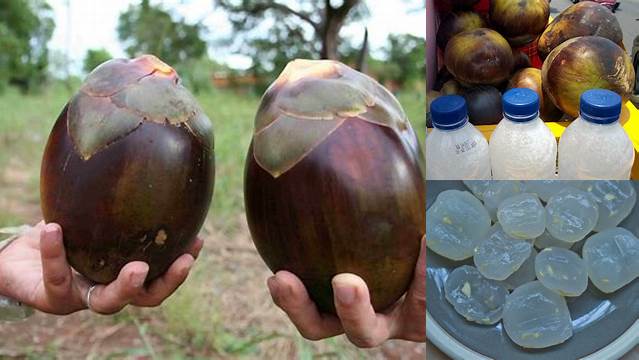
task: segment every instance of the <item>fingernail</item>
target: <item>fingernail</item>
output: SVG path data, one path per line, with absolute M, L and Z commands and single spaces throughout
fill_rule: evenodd
M 190 262 L 188 265 L 184 266 L 183 270 L 182 268 L 182 275 L 184 276 L 188 275 L 192 268 L 193 264 L 193 262 Z
M 49 223 L 51 224 L 46 224 L 44 229 L 47 234 L 54 234 L 58 231 L 58 227 L 56 225 Z
M 337 300 L 341 303 L 345 305 L 350 305 L 354 303 L 356 298 L 356 291 L 355 287 L 347 285 L 335 285 L 335 293 Z
M 279 292 L 279 286 L 278 284 L 275 276 L 271 276 L 267 281 L 267 285 L 271 294 L 274 296 Z
M 143 286 L 147 273 L 143 272 L 139 273 L 133 273 L 131 276 L 131 280 L 132 284 L 135 288 L 139 288 Z

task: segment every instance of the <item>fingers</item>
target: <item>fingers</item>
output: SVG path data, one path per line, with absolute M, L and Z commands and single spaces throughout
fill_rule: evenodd
M 344 273 L 336 275 L 332 281 L 333 288 L 335 296 L 335 306 L 345 332 L 350 341 L 357 346 L 366 348 L 378 346 L 390 337 L 390 325 L 388 319 L 383 315 L 376 314 L 371 304 L 368 288 L 363 280 L 359 277 L 353 274 Z
M 131 305 L 151 307 L 158 306 L 178 288 L 186 279 L 195 261 L 194 257 L 190 254 L 182 254 L 171 266 L 164 275 L 152 282 L 147 289 L 137 296 L 137 297 Z
M 94 291 L 91 298 L 91 309 L 96 312 L 106 314 L 116 313 L 128 304 L 147 307 L 159 306 L 167 298 L 186 280 L 196 258 L 199 254 L 203 246 L 203 240 L 197 236 L 187 252 L 174 261 L 170 268 L 160 278 L 156 279 L 145 289 L 144 285 L 149 269 L 148 263 L 140 262 L 133 262 L 126 265 L 121 271 L 118 279 L 106 287 L 98 286 Z
M 43 281 L 46 294 L 52 307 L 57 308 L 62 306 L 66 307 L 69 302 L 69 295 L 73 293 L 72 288 L 72 272 L 70 267 L 67 262 L 63 242 L 61 228 L 56 224 L 51 223 L 46 225 L 40 226 L 40 243 Z
M 426 282 L 426 247 L 425 238 L 422 238 L 420 254 L 414 272 L 414 279 L 402 305 L 400 314 L 398 320 L 393 324 L 395 325 L 392 331 L 392 338 L 398 338 L 411 341 L 424 342 L 426 339 L 425 327 L 426 307 L 426 298 L 425 294 Z
M 310 340 L 318 340 L 338 335 L 343 332 L 342 326 L 336 317 L 328 315 L 323 315 L 318 312 L 317 308 L 309 296 L 301 280 L 291 273 L 286 271 L 280 271 L 268 279 L 267 284 L 274 302 L 279 307 L 285 312 L 303 337 Z
M 413 297 L 424 300 L 423 304 L 425 308 L 426 277 L 426 242 L 424 237 L 421 242 L 421 247 L 419 257 L 416 266 L 414 280 L 410 292 Z
M 187 249 L 187 253 L 188 253 L 195 259 L 197 259 L 201 250 L 202 250 L 204 243 L 203 239 L 199 237 L 196 237 L 193 242 L 191 246 Z
M 95 312 L 103 314 L 112 314 L 118 312 L 128 304 L 134 300 L 143 289 L 145 280 L 148 273 L 149 267 L 146 263 L 137 261 L 126 264 L 121 270 L 117 279 L 113 282 L 107 285 L 98 285 L 94 290 L 91 296 L 89 307 Z

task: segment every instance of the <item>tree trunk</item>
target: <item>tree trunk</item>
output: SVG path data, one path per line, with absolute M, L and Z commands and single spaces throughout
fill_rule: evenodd
M 338 60 L 337 48 L 338 44 L 338 37 L 341 24 L 336 24 L 332 21 L 329 20 L 324 31 L 322 42 L 321 59 L 327 59 Z
M 326 59 L 339 60 L 337 49 L 339 42 L 339 33 L 349 12 L 360 0 L 345 0 L 339 8 L 332 7 L 329 0 L 327 0 L 325 6 L 325 16 L 324 20 L 320 26 L 322 43 L 322 47 L 320 55 L 322 59 Z
M 368 54 L 368 30 L 366 27 L 364 37 L 361 49 L 358 57 L 356 70 L 357 70 L 363 73 L 367 73 L 368 71 L 368 64 L 367 60 Z

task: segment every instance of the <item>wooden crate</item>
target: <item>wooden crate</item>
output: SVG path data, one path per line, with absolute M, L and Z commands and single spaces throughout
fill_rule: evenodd
M 625 131 L 626 131 L 634 146 L 635 152 L 635 161 L 631 173 L 631 180 L 639 180 L 639 111 L 629 100 L 622 109 L 622 112 L 620 121 Z M 558 140 L 565 129 L 571 122 L 545 122 Z M 479 125 L 475 127 L 486 137 L 487 141 L 497 125 Z M 429 132 L 432 129 L 428 129 Z

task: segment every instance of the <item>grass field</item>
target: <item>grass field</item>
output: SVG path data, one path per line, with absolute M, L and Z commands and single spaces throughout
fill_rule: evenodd
M 189 280 L 177 293 L 157 309 L 128 309 L 113 317 L 101 317 L 84 312 L 63 318 L 39 314 L 24 322 L 0 327 L 0 357 L 35 358 L 203 358 L 240 356 L 270 358 L 290 358 L 309 359 L 318 357 L 341 358 L 386 357 L 409 348 L 419 356 L 421 347 L 401 342 L 391 342 L 380 350 L 357 350 L 341 337 L 311 343 L 300 337 L 284 315 L 273 305 L 265 285 L 265 280 L 270 273 L 257 254 L 248 235 L 243 214 L 243 165 L 252 131 L 253 117 L 259 101 L 256 95 L 215 90 L 197 97 L 214 124 L 216 149 L 216 179 L 214 199 L 202 235 L 205 239 L 205 248 Z M 61 84 L 53 84 L 37 95 L 25 96 L 12 89 L 0 96 L 0 227 L 35 222 L 40 219 L 39 200 L 39 168 L 42 151 L 50 129 L 58 114 L 72 93 Z M 397 95 L 423 142 L 425 94 L 420 92 L 410 92 Z

